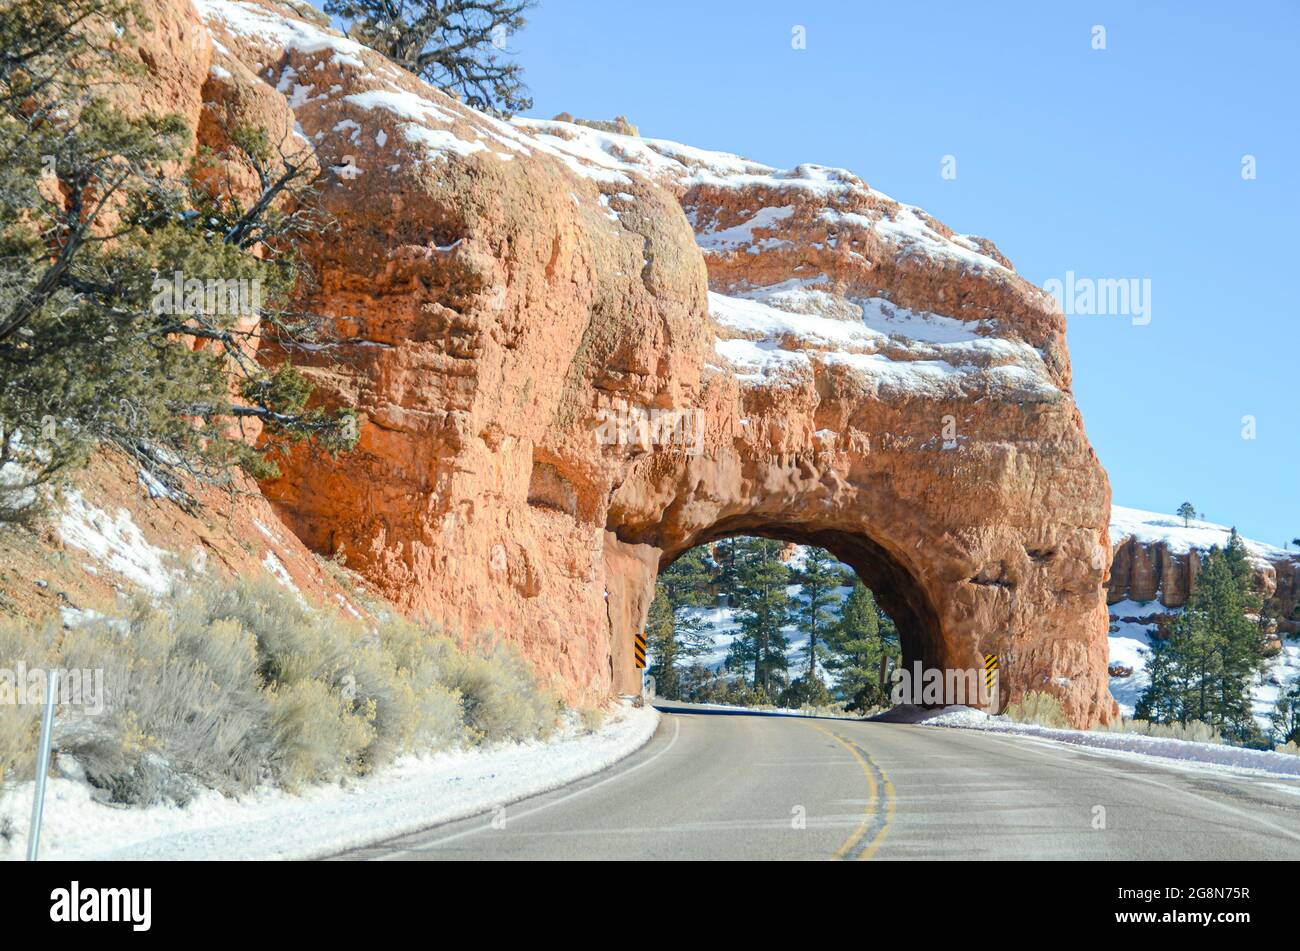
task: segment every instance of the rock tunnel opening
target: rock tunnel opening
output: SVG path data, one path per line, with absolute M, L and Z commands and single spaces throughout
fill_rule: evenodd
M 925 668 L 949 666 L 939 631 L 938 614 L 910 569 L 869 537 L 850 531 L 776 522 L 767 517 L 738 516 L 721 520 L 690 538 L 688 543 L 663 552 L 657 570 L 663 571 L 692 549 L 731 538 L 753 536 L 823 549 L 851 569 L 897 627 L 903 663 L 908 666 L 919 660 Z

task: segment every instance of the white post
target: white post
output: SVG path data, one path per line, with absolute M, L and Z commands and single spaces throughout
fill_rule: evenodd
M 53 718 L 56 702 L 58 671 L 52 668 L 48 673 L 45 705 L 43 713 L 37 764 L 35 791 L 27 848 L 27 861 L 36 861 L 38 853 L 40 833 L 51 747 Z

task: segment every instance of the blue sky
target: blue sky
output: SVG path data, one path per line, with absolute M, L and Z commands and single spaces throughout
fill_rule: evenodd
M 1024 276 L 1041 285 L 1070 271 L 1081 277 L 1150 279 L 1151 321 L 1142 327 L 1123 316 L 1072 316 L 1069 331 L 1076 395 L 1119 504 L 1171 512 L 1187 498 L 1212 520 L 1238 525 L 1247 535 L 1279 545 L 1300 533 L 1300 416 L 1295 247 L 1300 221 L 1300 3 L 838 2 L 540 0 L 525 31 L 510 40 L 536 101 L 531 115 L 628 116 L 645 134 L 733 152 L 782 167 L 808 162 L 848 167 L 884 193 L 923 207 L 958 231 L 990 236 Z M 1242 179 L 1242 158 L 1255 155 L 1257 179 Z M 956 179 L 940 177 L 945 155 L 956 157 Z M 1243 416 L 1255 417 L 1256 439 L 1242 439 Z M 795 25 L 806 29 L 806 49 L 791 48 Z M 1104 26 L 1106 49 L 1093 50 L 1093 27 Z

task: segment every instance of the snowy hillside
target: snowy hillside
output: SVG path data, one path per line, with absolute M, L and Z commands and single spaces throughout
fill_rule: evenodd
M 1113 546 L 1131 537 L 1145 544 L 1164 543 L 1171 553 L 1185 554 L 1193 549 L 1205 551 L 1214 546 L 1223 547 L 1228 543 L 1231 527 L 1191 518 L 1186 524 L 1180 516 L 1112 505 L 1110 537 Z M 1285 558 L 1295 554 L 1271 545 L 1243 538 L 1249 554 L 1257 561 Z

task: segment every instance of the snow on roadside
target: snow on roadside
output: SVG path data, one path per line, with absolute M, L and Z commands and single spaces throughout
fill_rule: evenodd
M 651 707 L 619 706 L 596 733 L 582 735 L 574 717 L 552 740 L 403 758 L 375 774 L 344 785 L 316 785 L 295 796 L 278 789 L 262 789 L 235 801 L 209 790 L 184 807 L 160 805 L 140 809 L 109 806 L 93 800 L 89 784 L 69 777 L 49 780 L 41 841 L 42 860 L 306 859 L 329 855 L 470 816 L 553 789 L 610 767 L 648 742 L 658 725 L 658 713 Z M 22 859 L 34 783 L 26 782 L 0 795 L 0 828 L 7 818 L 18 833 L 6 844 L 0 839 L 0 859 Z
M 1242 769 L 1279 775 L 1300 777 L 1300 756 L 1264 750 L 1246 749 L 1227 745 L 1200 743 L 1163 737 L 1155 737 L 1129 733 L 1062 729 L 1015 722 L 1002 717 L 994 717 L 962 705 L 938 710 L 925 710 L 917 707 L 899 708 L 878 718 L 890 722 L 918 723 L 926 726 L 969 729 L 1008 735 L 1031 737 L 1120 754 L 1137 754 L 1211 767 Z

